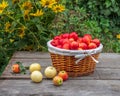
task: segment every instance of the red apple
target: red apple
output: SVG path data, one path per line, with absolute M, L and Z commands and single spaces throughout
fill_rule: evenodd
M 59 86 L 63 84 L 63 79 L 59 76 L 55 76 L 53 79 L 53 84 L 57 86 Z
M 74 41 L 74 39 L 73 38 L 69 38 L 69 41 L 70 43 Z
M 64 39 L 69 38 L 69 33 L 66 33 L 62 35 L 63 40 Z
M 86 43 L 79 43 L 79 48 L 82 48 L 84 50 L 88 49 L 88 47 Z
M 82 48 L 78 48 L 78 50 L 84 50 Z
M 93 49 L 97 48 L 97 45 L 94 43 L 90 43 L 88 46 L 89 49 Z
M 70 49 L 73 50 L 77 50 L 79 46 L 79 43 L 75 41 L 74 41 L 70 43 Z
M 81 43 L 82 41 L 82 37 L 79 37 L 77 40 L 78 43 Z
M 100 40 L 96 38 L 95 40 L 94 38 L 91 42 L 95 43 L 97 46 L 97 48 L 100 44 Z
M 62 48 L 62 45 L 58 45 L 55 47 L 59 48 Z
M 54 40 L 58 40 L 62 38 L 60 36 L 56 36 L 55 35 Z
M 66 81 L 68 79 L 68 75 L 66 71 L 62 70 L 64 71 L 59 71 L 58 76 L 62 77 L 63 81 Z
M 59 40 L 52 40 L 51 43 L 51 45 L 56 46 L 59 44 L 58 41 Z
M 91 34 L 85 34 L 84 37 L 88 37 L 91 41 L 92 39 L 92 38 Z
M 89 45 L 90 41 L 91 41 L 89 37 L 87 36 L 86 36 L 82 38 L 82 41 L 88 45 Z
M 69 39 L 63 39 L 62 45 L 66 44 L 64 43 L 69 43 Z
M 79 39 L 78 38 L 78 34 L 75 32 L 73 32 L 69 34 L 69 38 L 73 38 L 75 40 Z
M 60 39 L 59 42 L 60 45 L 64 45 L 63 44 L 64 39 Z
M 64 43 L 66 44 L 63 44 L 62 48 L 65 49 L 69 50 L 70 48 L 70 47 L 69 43 Z

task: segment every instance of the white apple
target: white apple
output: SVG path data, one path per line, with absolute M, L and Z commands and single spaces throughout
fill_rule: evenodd
M 32 72 L 30 77 L 33 82 L 41 82 L 43 77 L 42 73 L 39 71 L 34 71 Z
M 38 63 L 32 63 L 29 68 L 29 70 L 32 74 L 33 71 L 40 71 L 41 69 L 41 65 Z
M 57 72 L 56 68 L 52 66 L 48 66 L 45 70 L 44 73 L 47 78 L 52 78 L 56 76 Z

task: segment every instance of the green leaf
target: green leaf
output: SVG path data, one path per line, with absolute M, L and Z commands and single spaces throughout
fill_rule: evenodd
M 22 74 L 26 74 L 26 69 L 19 60 L 18 62 L 17 60 L 16 64 L 19 64 L 20 68 L 20 73 Z
M 111 2 L 110 0 L 106 0 L 105 4 L 107 9 L 109 7 L 110 7 L 112 3 Z

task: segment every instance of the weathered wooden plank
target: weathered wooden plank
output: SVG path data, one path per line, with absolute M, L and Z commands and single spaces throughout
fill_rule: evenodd
M 100 64 L 99 62 L 97 65 L 97 67 L 104 67 L 109 68 L 107 67 L 111 68 L 109 67 L 114 68 L 120 68 L 120 63 L 118 62 L 120 57 L 120 54 L 116 53 L 101 53 L 99 57 Z M 50 55 L 47 51 L 46 53 L 42 52 L 35 52 L 21 51 L 17 51 L 19 52 L 15 52 L 12 59 L 46 59 L 44 58 L 50 59 Z
M 13 65 L 16 61 L 20 61 L 17 59 L 12 59 L 12 60 L 8 65 L 4 71 L 1 77 L 0 78 L 1 79 L 28 79 L 31 77 L 29 76 L 30 74 L 29 70 L 26 71 L 26 74 L 14 74 L 11 69 L 12 63 Z M 23 63 L 22 62 L 23 66 L 28 66 L 32 63 L 36 62 L 40 63 L 42 68 L 41 71 L 43 74 L 43 75 L 45 79 L 44 72 L 44 71 L 46 67 L 51 65 L 50 60 L 51 59 L 47 60 L 49 59 L 32 59 L 34 60 L 28 59 L 20 59 L 21 63 L 22 61 Z M 95 73 L 88 75 L 90 76 L 86 76 L 79 78 L 80 77 L 74 78 L 70 78 L 73 79 L 99 79 L 99 77 L 97 73 L 97 71 L 93 72 Z M 39 62 L 41 61 L 45 62 L 43 63 Z M 49 61 L 49 65 L 48 63 Z
M 120 63 L 119 62 L 120 58 L 120 54 L 114 53 L 101 53 L 99 59 L 100 62 L 97 64 L 97 67 L 101 67 L 110 68 L 120 68 Z
M 46 67 L 51 65 L 51 63 L 48 64 L 48 62 L 51 62 L 51 59 L 19 59 L 15 58 L 17 59 L 11 59 L 9 63 L 2 74 L 2 76 L 0 78 L 12 79 L 10 78 L 14 79 L 13 78 L 15 79 L 18 78 L 20 79 L 21 78 L 25 78 L 23 79 L 29 78 L 29 74 L 30 74 L 29 70 L 26 71 L 26 74 L 15 74 L 13 73 L 11 68 L 12 64 L 14 64 L 19 61 L 22 62 L 23 66 L 27 67 L 31 64 L 36 62 L 41 64 L 42 69 L 41 72 L 44 73 L 44 70 Z
M 95 67 L 106 68 L 120 68 L 119 58 L 112 58 L 114 59 L 110 58 L 100 57 L 99 59 L 99 63 L 95 65 L 97 66 Z M 35 58 L 31 59 L 33 58 L 29 59 L 21 58 L 23 59 L 19 58 L 12 58 L 9 64 L 12 63 L 13 64 L 17 61 L 18 61 L 22 62 L 26 65 L 30 64 L 29 65 L 32 63 L 37 62 L 43 65 L 43 66 L 47 66 L 52 64 L 51 58 L 46 58 L 48 59 L 44 58 L 45 59 L 41 58 L 37 59 Z M 116 55 L 115 57 L 117 57 Z
M 118 69 L 114 69 L 104 68 L 106 69 L 100 68 L 96 68 L 94 73 L 87 76 L 77 77 L 71 77 L 68 79 L 73 80 L 120 80 L 120 70 Z M 6 73 L 2 73 L 4 74 L 0 77 L 0 79 L 30 79 L 30 72 L 28 71 L 27 70 L 27 74 L 23 75 L 25 74 L 14 74 L 10 71 Z M 43 75 L 44 79 L 46 79 L 46 77 L 44 75 L 44 69 L 45 69 L 44 67 L 41 71 Z
M 96 68 L 94 73 L 88 76 L 79 77 L 71 78 L 72 79 L 78 79 L 82 80 L 80 79 L 84 80 L 82 79 L 86 80 L 87 79 L 88 80 L 95 79 L 99 80 L 98 79 L 102 80 L 105 79 L 103 80 L 107 79 L 105 80 L 114 79 L 112 80 L 118 79 L 116 80 L 120 79 L 119 69 L 117 68 L 100 68 L 98 67 Z M 27 74 L 23 75 L 24 74 L 13 74 L 11 68 L 12 64 L 13 64 L 19 59 L 13 59 L 12 63 L 11 61 L 10 63 L 6 68 L 1 77 L 2 78 L 12 79 L 10 78 L 14 79 L 18 78 L 18 79 L 22 78 L 25 79 L 29 79 L 30 77 L 29 78 L 30 73 L 27 69 Z M 41 72 L 44 73 L 45 68 L 50 65 L 50 64 L 49 62 L 49 65 L 47 65 L 48 61 L 49 61 L 50 62 L 50 58 L 49 60 L 48 59 L 33 59 L 32 61 L 35 62 L 39 61 L 38 64 L 39 62 L 42 66 L 42 68 Z M 20 59 L 20 61 L 22 61 L 24 66 L 29 66 L 31 64 L 31 59 Z M 47 63 L 41 63 L 45 61 Z
M 120 69 L 116 69 L 104 68 L 98 68 L 96 69 L 100 78 L 98 79 L 106 80 L 110 80 L 115 79 L 113 80 L 117 79 L 115 80 L 120 80 Z
M 109 60 L 105 60 L 105 58 L 101 58 L 100 63 L 96 65 L 97 68 L 96 69 L 94 73 L 95 74 L 92 74 L 88 76 L 80 77 L 76 77 L 75 79 L 85 79 L 83 80 L 90 79 L 98 79 L 96 80 L 101 79 L 101 80 L 105 79 L 109 80 L 110 79 L 115 79 L 113 80 L 117 79 L 120 79 L 119 69 L 120 64 L 119 64 L 118 59 L 119 61 L 118 57 L 117 60 L 115 64 L 119 65 L 118 67 L 117 65 L 116 67 L 112 62 L 114 62 L 114 60 L 116 56 L 115 55 L 114 59 L 110 59 L 110 62 Z M 10 78 L 8 79 L 14 78 L 12 79 L 19 78 L 25 78 L 23 79 L 29 78 L 29 72 L 28 70 L 26 75 L 21 74 L 23 75 L 19 74 L 12 74 L 11 68 L 12 64 L 13 64 L 17 61 L 23 62 L 24 67 L 25 66 L 28 66 L 32 63 L 37 62 L 41 64 L 42 68 L 42 73 L 44 73 L 44 69 L 48 66 L 52 65 L 50 64 L 52 63 L 50 58 L 46 59 L 47 58 L 42 59 L 44 58 L 40 59 L 42 58 L 36 59 L 35 57 L 34 59 L 30 58 L 29 59 L 23 58 L 12 58 L 9 63 L 5 70 L 4 71 L 1 77 L 2 78 Z M 114 65 L 114 67 L 112 66 L 111 68 L 111 65 Z M 109 63 L 109 67 L 108 65 Z M 71 78 L 73 79 L 75 78 Z M 118 56 L 119 58 L 119 55 Z
M 26 74 L 27 75 L 19 74 L 11 74 L 7 73 L 9 74 L 5 74 L 0 77 L 0 79 L 19 79 L 17 80 L 24 79 L 22 80 L 26 79 L 30 79 L 30 73 Z M 96 70 L 94 73 L 87 76 L 77 77 L 69 77 L 69 80 L 100 80 L 100 78 Z M 47 79 L 44 74 L 43 70 L 42 69 L 43 79 Z M 116 80 L 115 77 L 114 79 Z M 109 78 L 108 77 L 108 79 L 109 79 Z
M 45 57 L 49 58 L 50 57 L 49 52 L 38 52 L 30 51 L 32 52 L 28 51 L 18 51 L 14 53 L 14 57 L 19 58 L 23 58 L 24 55 L 26 58 L 30 58 L 30 57 L 34 58 L 34 57 L 38 58 Z M 113 59 L 120 58 L 120 54 L 118 53 L 100 53 L 100 59 L 101 57 L 104 58 L 104 57 L 107 58 L 112 58 Z
M 45 58 L 50 58 L 50 56 L 48 52 L 41 52 L 27 51 L 18 51 L 13 54 L 13 58 L 22 58 L 27 59 L 25 58 L 29 59 L 27 58 L 31 59 L 29 58 L 33 59 L 36 58 L 34 59 Z
M 69 80 L 63 83 L 63 85 L 58 87 L 53 85 L 52 80 L 44 80 L 40 83 L 34 83 L 30 81 L 32 80 L 0 80 L 0 96 L 119 96 L 120 94 L 120 80 Z
M 19 61 L 20 62 L 22 62 L 23 66 L 26 66 L 27 67 L 31 64 L 36 62 L 41 64 L 42 68 L 42 73 L 46 67 L 51 65 L 51 63 L 48 64 L 48 62 L 51 62 L 51 59 L 19 59 L 15 58 L 17 59 L 11 59 L 9 63 L 2 74 L 2 76 L 0 78 L 10 78 L 8 79 L 13 78 L 29 78 L 29 76 L 27 76 L 31 73 L 27 70 L 27 74 L 23 75 L 24 74 L 13 74 L 11 68 L 12 64 L 14 64 Z
M 25 66 L 28 66 L 33 63 L 38 63 L 42 66 L 48 66 L 52 65 L 52 63 L 51 59 L 45 59 L 47 58 L 43 59 L 43 58 L 38 59 L 32 58 L 34 59 L 11 59 L 11 62 L 9 64 L 11 65 L 19 61 L 20 62 Z
M 43 57 L 47 57 L 48 56 L 49 58 L 49 52 L 41 52 L 27 51 L 18 51 L 14 53 L 14 57 L 21 58 L 19 57 L 23 58 L 21 57 L 26 56 L 26 58 L 34 57 L 34 56 L 38 58 L 41 57 L 41 53 Z M 103 58 L 105 57 L 107 58 L 111 58 L 115 59 L 116 58 L 120 58 L 120 54 L 118 53 L 100 53 L 100 57 L 104 57 Z M 115 55 L 116 55 L 116 56 L 115 57 Z

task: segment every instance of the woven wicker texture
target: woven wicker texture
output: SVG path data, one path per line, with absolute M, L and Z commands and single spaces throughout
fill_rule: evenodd
M 96 65 L 96 64 L 90 56 L 88 56 L 78 62 L 78 64 L 75 63 L 76 59 L 74 56 L 67 56 L 51 53 L 50 53 L 53 65 L 57 70 L 58 72 L 62 70 L 63 70 L 67 71 L 70 77 L 74 77 L 78 76 L 89 75 L 89 74 L 94 72 Z M 97 60 L 99 56 L 99 53 L 95 54 L 91 55 Z

